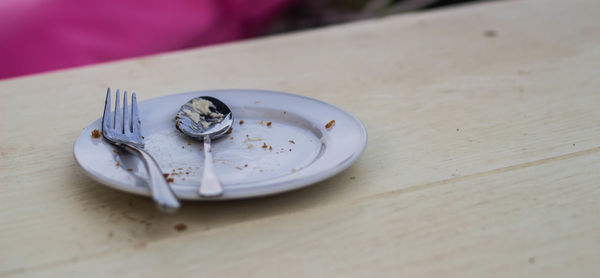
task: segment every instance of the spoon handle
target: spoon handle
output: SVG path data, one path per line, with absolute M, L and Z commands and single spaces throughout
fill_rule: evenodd
M 204 163 L 204 167 L 202 179 L 198 194 L 203 197 L 216 197 L 222 195 L 224 190 L 217 177 L 214 168 L 212 154 L 211 141 L 210 136 L 204 136 L 203 140 L 204 144 L 204 154 L 205 158 Z

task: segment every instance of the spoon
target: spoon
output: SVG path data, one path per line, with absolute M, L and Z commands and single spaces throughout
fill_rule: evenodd
M 200 96 L 192 99 L 182 106 L 176 115 L 176 128 L 184 134 L 196 139 L 202 140 L 204 144 L 204 167 L 202 179 L 198 192 L 201 197 L 216 197 L 222 195 L 224 190 L 217 177 L 214 169 L 211 144 L 211 139 L 215 139 L 223 135 L 229 131 L 233 123 L 233 116 L 231 111 L 228 106 L 216 98 L 205 96 Z

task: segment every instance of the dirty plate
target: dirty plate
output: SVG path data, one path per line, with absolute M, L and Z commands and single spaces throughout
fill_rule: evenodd
M 139 107 L 146 150 L 156 159 L 164 173 L 172 180 L 172 187 L 179 199 L 202 200 L 197 194 L 197 188 L 201 180 L 203 165 L 202 144 L 183 135 L 175 129 L 174 118 L 181 105 L 196 96 L 212 96 L 221 100 L 231 108 L 235 122 L 231 133 L 213 142 L 213 152 L 216 171 L 226 191 L 221 197 L 210 199 L 232 199 L 254 197 L 279 193 L 303 187 L 326 179 L 349 167 L 365 149 L 367 138 L 366 129 L 355 117 L 332 105 L 313 99 L 297 95 L 277 92 L 253 90 L 221 90 L 217 91 L 199 91 L 156 98 L 138 103 Z M 94 179 L 113 188 L 141 195 L 150 195 L 145 181 L 146 177 L 142 162 L 109 144 L 102 138 L 92 138 L 93 129 L 101 130 L 101 118 L 85 128 L 74 144 L 74 156 L 79 165 Z M 336 124 L 326 127 L 334 119 Z

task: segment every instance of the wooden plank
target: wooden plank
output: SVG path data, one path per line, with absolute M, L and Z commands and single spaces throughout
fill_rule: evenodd
M 419 185 L 412 191 L 398 190 L 368 197 L 357 201 L 289 215 L 281 215 L 234 225 L 201 233 L 192 233 L 122 250 L 108 254 L 20 273 L 14 277 L 51 277 L 69 276 L 103 277 L 112 276 L 127 277 L 204 276 L 287 277 L 330 276 L 349 277 L 442 277 L 507 277 L 524 276 L 547 277 L 597 277 L 600 273 L 600 204 L 600 171 L 600 147 L 591 150 L 436 183 Z
M 532 1 L 501 2 L 422 14 L 407 15 L 240 43 L 138 59 L 0 82 L 0 155 L 0 274 L 15 274 L 105 255 L 124 249 L 182 236 L 172 228 L 176 223 L 187 223 L 186 234 L 207 235 L 239 223 L 341 206 L 388 192 L 411 189 L 416 186 L 466 176 L 596 148 L 600 145 L 600 81 L 597 77 L 597 62 L 600 58 L 599 1 Z M 85 177 L 72 160 L 72 144 L 82 128 L 101 115 L 105 89 L 110 86 L 137 90 L 141 99 L 185 91 L 228 87 L 274 89 L 315 97 L 346 109 L 364 122 L 369 133 L 369 145 L 364 155 L 352 168 L 336 177 L 308 189 L 272 198 L 224 203 L 186 203 L 183 211 L 175 216 L 158 215 L 149 200 L 107 189 Z M 496 31 L 496 37 L 484 36 L 489 29 Z M 29 123 L 42 119 L 45 124 L 33 125 Z M 577 164 L 564 167 L 585 167 Z

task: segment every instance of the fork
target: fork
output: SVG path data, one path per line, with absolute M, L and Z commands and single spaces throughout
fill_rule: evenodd
M 122 147 L 131 153 L 139 156 L 142 160 L 147 172 L 148 182 L 152 196 L 161 211 L 169 212 L 173 212 L 180 208 L 180 204 L 166 180 L 158 164 L 144 148 L 143 137 L 141 133 L 141 122 L 139 116 L 136 98 L 136 94 L 132 92 L 131 109 L 128 105 L 127 100 L 127 91 L 124 91 L 123 98 L 123 108 L 120 107 L 120 91 L 116 89 L 115 106 L 114 115 L 111 111 L 111 91 L 108 87 L 105 103 L 105 107 L 102 122 L 102 133 L 104 138 L 114 145 Z

